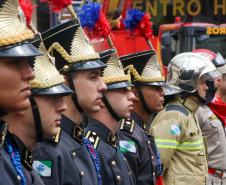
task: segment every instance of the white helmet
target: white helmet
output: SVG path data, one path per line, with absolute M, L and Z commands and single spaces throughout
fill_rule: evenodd
M 204 75 L 205 75 L 207 80 L 209 80 L 214 79 L 222 75 L 217 71 L 217 70 L 213 63 L 208 59 L 207 58 L 195 53 L 189 52 L 185 52 L 187 53 L 182 53 L 177 55 L 173 58 L 171 60 L 168 66 L 167 81 L 168 82 L 166 82 L 168 86 L 164 88 L 166 95 L 170 95 L 175 94 L 182 92 L 187 92 L 192 93 L 196 91 L 198 86 L 199 78 Z

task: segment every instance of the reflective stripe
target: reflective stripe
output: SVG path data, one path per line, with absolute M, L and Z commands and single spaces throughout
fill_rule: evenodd
M 165 148 L 178 149 L 195 150 L 204 148 L 203 140 L 192 142 L 185 142 L 180 144 L 175 140 L 159 139 L 155 139 L 156 144 L 158 148 Z
M 182 149 L 193 150 L 200 149 L 204 148 L 203 140 L 199 140 L 201 141 L 191 142 L 185 142 L 179 145 L 178 145 L 177 149 Z
M 156 144 L 158 148 L 168 148 L 177 149 L 177 145 L 179 144 L 176 140 L 172 140 L 160 139 L 155 139 Z

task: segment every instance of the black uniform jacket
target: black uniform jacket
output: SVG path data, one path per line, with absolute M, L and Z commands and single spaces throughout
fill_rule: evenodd
M 144 131 L 146 126 L 142 119 L 132 110 L 131 117 L 125 120 L 120 121 L 120 126 L 118 132 L 117 131 L 118 137 L 120 150 L 126 158 L 135 177 L 137 185 L 156 185 L 156 177 L 158 177 L 158 166 L 157 150 L 154 138 L 153 136 L 149 135 Z
M 100 169 L 103 185 L 127 185 L 134 184 L 133 174 L 132 174 L 130 169 L 123 156 L 119 150 L 116 146 L 117 138 L 105 125 L 98 121 L 94 119 L 89 117 L 88 120 L 88 125 L 85 130 L 86 130 L 86 132 L 85 136 L 90 140 L 93 145 L 97 150 L 99 160 L 100 164 Z
M 66 116 L 62 115 L 61 129 L 58 135 L 54 141 L 48 139 L 46 142 L 40 143 L 37 146 L 34 150 L 34 154 L 35 162 L 39 162 L 36 164 L 41 164 L 40 161 L 43 163 L 48 162 L 51 166 L 51 173 L 48 173 L 41 177 L 46 185 L 98 185 L 97 174 L 93 162 L 88 151 L 82 141 L 83 140 L 84 132 L 78 125 L 73 122 L 68 118 Z
M 26 147 L 22 141 L 16 136 L 7 130 L 7 124 L 2 121 L 0 124 L 0 139 L 1 137 L 0 144 L 0 174 L 0 185 L 21 185 L 20 180 L 22 179 L 21 178 L 17 173 L 13 165 L 11 160 L 10 155 L 7 150 L 6 145 L 4 142 L 4 138 L 7 136 L 16 147 L 18 149 L 20 156 L 22 171 L 26 181 L 26 185 L 43 185 L 43 183 L 40 177 L 36 171 L 32 169 L 33 155 L 32 151 Z

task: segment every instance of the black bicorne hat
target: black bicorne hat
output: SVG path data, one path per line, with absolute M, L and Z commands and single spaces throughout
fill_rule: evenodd
M 99 54 L 95 52 L 88 37 L 85 34 L 80 24 L 79 19 L 76 18 L 55 27 L 46 31 L 42 35 L 43 41 L 50 54 L 54 56 L 56 60 L 56 67 L 60 72 L 62 74 L 66 74 L 69 72 L 76 70 L 84 70 L 98 68 L 103 68 L 107 66 L 99 60 Z
M 158 61 L 157 62 L 156 54 L 154 50 L 148 50 L 146 51 L 142 51 L 119 57 L 123 65 L 125 73 L 131 78 L 131 82 L 134 84 L 152 85 L 157 86 L 166 86 L 165 82 L 165 78 L 161 75 L 161 73 Z

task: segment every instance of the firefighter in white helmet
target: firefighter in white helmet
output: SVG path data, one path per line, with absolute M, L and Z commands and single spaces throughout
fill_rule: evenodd
M 167 86 L 165 89 L 166 95 L 171 97 L 171 100 L 163 110 L 159 112 L 152 124 L 149 132 L 154 136 L 159 151 L 161 156 L 161 162 L 163 166 L 163 183 L 169 185 L 187 184 L 204 185 L 206 184 L 207 176 L 207 156 L 205 140 L 200 129 L 198 122 L 195 115 L 200 103 L 204 103 L 206 94 L 208 87 L 206 84 L 206 80 L 213 79 L 220 75 L 215 66 L 206 58 L 198 54 L 187 52 L 188 53 L 183 53 L 176 56 L 171 60 L 168 67 L 167 82 Z

